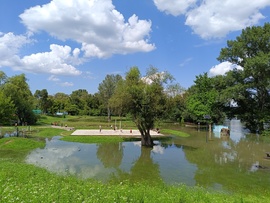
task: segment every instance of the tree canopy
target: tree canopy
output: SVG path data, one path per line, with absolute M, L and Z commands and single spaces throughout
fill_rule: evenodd
M 270 24 L 267 23 L 263 26 L 257 26 L 249 27 L 243 30 L 240 36 L 237 37 L 236 40 L 229 40 L 226 47 L 222 49 L 218 58 L 219 62 L 228 61 L 233 64 L 241 66 L 243 69 L 235 69 L 227 75 L 232 81 L 228 81 L 227 94 L 236 104 L 233 109 L 234 113 L 241 119 L 252 132 L 264 130 L 264 123 L 269 121 L 270 117 L 270 76 Z
M 11 99 L 16 109 L 15 111 L 16 117 L 17 120 L 22 124 L 26 122 L 30 124 L 32 124 L 36 122 L 36 118 L 32 110 L 33 110 L 33 100 L 34 98 L 31 92 L 26 78 L 24 74 L 20 74 L 22 75 L 18 75 L 8 78 L 4 85 L 2 86 L 4 94 Z
M 112 97 L 115 91 L 117 84 L 122 78 L 119 74 L 115 75 L 111 74 L 113 75 L 106 75 L 105 79 L 99 84 L 99 88 L 98 86 L 100 100 L 101 102 L 107 110 L 108 119 L 110 122 L 111 118 L 111 109 L 109 103 L 110 98 Z
M 155 122 L 158 119 L 163 117 L 166 110 L 166 99 L 167 95 L 163 85 L 172 80 L 174 78 L 168 73 L 165 72 L 159 73 L 157 69 L 152 67 L 149 69 L 145 77 L 142 77 L 138 67 L 132 67 L 126 75 L 125 79 L 116 89 L 116 93 L 110 101 L 117 105 L 131 115 L 132 119 L 138 128 L 141 134 L 142 140 L 141 138 L 142 146 L 153 146 L 153 141 L 150 134 L 150 130 L 155 127 Z

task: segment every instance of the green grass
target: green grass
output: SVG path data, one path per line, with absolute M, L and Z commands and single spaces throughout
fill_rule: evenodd
M 45 146 L 45 142 L 33 140 L 34 139 L 30 139 L 18 137 L 13 137 L 11 138 L 4 138 L 0 139 L 0 160 L 5 160 L 9 160 L 13 162 L 15 161 L 19 161 L 24 160 L 29 151 L 37 148 L 41 148 Z
M 213 203 L 218 202 L 227 203 L 236 202 L 234 203 L 253 202 L 269 202 L 267 198 L 263 196 L 257 197 L 251 196 L 231 195 L 220 193 L 213 193 L 197 187 L 190 188 L 182 185 L 176 186 L 170 186 L 163 184 L 153 186 L 146 182 L 133 183 L 127 182 L 112 183 L 104 184 L 91 179 L 83 180 L 70 176 L 58 176 L 43 169 L 23 163 L 13 163 L 5 161 L 1 161 L 0 170 L 0 202 L 10 203 L 11 202 L 30 202 L 38 203 L 36 202 L 79 203 L 83 202 L 88 203 L 93 203 L 106 202 L 111 203 L 115 202 L 124 203 L 128 202 L 133 203 L 141 202 L 148 203 L 166 203 L 183 202 L 187 203 L 206 202 Z
M 61 139 L 62 140 L 72 142 L 89 143 L 100 143 L 117 142 L 121 142 L 125 141 L 125 139 L 121 137 L 117 136 L 66 136 Z
M 0 149 L 3 150 L 3 149 L 5 150 L 9 149 L 7 150 L 22 151 L 26 150 L 28 151 L 39 147 L 43 147 L 44 145 L 44 143 L 31 139 L 24 138 L 18 137 L 13 137 L 11 138 L 6 138 L 0 139 Z
M 71 131 L 67 131 L 62 129 L 53 128 L 49 127 L 43 128 L 39 127 L 41 128 L 34 128 L 32 133 L 31 134 L 32 136 L 39 137 L 51 137 L 59 135 L 67 135 L 71 134 Z
M 183 137 L 187 137 L 191 136 L 187 133 L 181 131 L 168 129 L 162 129 L 161 132 L 162 134 L 169 135 L 173 135 Z
M 100 124 L 101 126 L 102 124 L 103 129 L 110 129 L 110 126 L 115 124 L 119 127 L 121 122 L 121 127 L 124 129 L 135 128 L 135 126 L 133 122 L 129 119 L 125 118 L 113 117 L 112 118 L 110 122 L 108 122 L 107 117 L 103 116 L 102 117 L 86 116 L 72 116 L 68 115 L 64 117 L 62 116 L 40 116 L 39 120 L 38 121 L 38 125 L 50 125 L 54 123 L 60 126 L 63 126 L 67 125 L 69 127 L 73 127 L 77 129 L 98 129 Z

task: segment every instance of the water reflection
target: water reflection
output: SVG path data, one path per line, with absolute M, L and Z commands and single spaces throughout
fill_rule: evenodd
M 177 147 L 176 145 L 172 144 L 166 146 L 158 145 L 152 149 L 146 148 L 141 148 L 140 142 L 129 142 L 109 144 L 89 144 L 73 143 L 62 141 L 57 137 L 55 137 L 51 140 L 46 139 L 46 147 L 43 149 L 36 149 L 29 154 L 26 161 L 62 175 L 75 175 L 82 178 L 93 178 L 104 181 L 108 181 L 115 177 L 119 180 L 129 179 L 134 181 L 139 180 L 144 180 L 153 181 L 162 180 L 168 183 L 178 183 L 183 182 L 189 185 L 195 185 L 193 178 L 197 167 L 187 161 L 181 146 Z
M 186 138 L 174 137 L 170 140 L 161 142 L 152 149 L 140 147 L 140 142 L 128 142 L 109 144 L 84 144 L 61 141 L 59 137 L 55 137 L 51 140 L 46 140 L 46 147 L 43 149 L 37 149 L 31 152 L 27 158 L 27 162 L 46 168 L 51 171 L 64 175 L 70 174 L 83 178 L 93 178 L 104 182 L 113 181 L 122 181 L 126 179 L 133 181 L 149 181 L 158 183 L 163 182 L 170 184 L 183 183 L 189 186 L 199 185 L 208 188 L 230 191 L 242 189 L 256 191 L 263 191 L 270 185 L 270 160 L 265 158 L 265 152 L 270 150 L 270 145 L 261 141 L 254 135 L 248 135 L 233 121 L 230 126 L 231 131 L 231 135 L 226 141 L 214 135 L 207 143 L 204 138 L 207 132 L 195 129 L 178 127 L 181 130 L 189 133 L 193 136 Z

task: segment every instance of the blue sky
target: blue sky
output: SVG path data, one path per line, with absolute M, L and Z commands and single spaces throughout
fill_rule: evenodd
M 138 66 L 143 76 L 149 67 L 153 66 L 162 71 L 168 71 L 182 87 L 187 88 L 191 86 L 197 75 L 207 72 L 211 76 L 224 73 L 232 68 L 232 64 L 227 62 L 219 63 L 216 59 L 219 55 L 221 48 L 225 47 L 227 40 L 236 38 L 245 27 L 256 25 L 262 25 L 270 20 L 270 0 L 264 0 L 166 0 L 51 0 L 25 0 L 21 1 L 1 0 L 0 13 L 0 70 L 4 71 L 9 77 L 23 73 L 27 76 L 29 87 L 33 93 L 37 90 L 45 89 L 52 95 L 58 92 L 69 94 L 78 89 L 85 89 L 92 94 L 98 92 L 98 86 L 107 74 L 119 74 L 124 76 L 131 66 Z

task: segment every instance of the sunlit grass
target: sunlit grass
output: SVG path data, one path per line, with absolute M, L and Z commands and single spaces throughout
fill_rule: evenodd
M 41 137 L 51 137 L 60 135 L 64 135 L 66 131 L 67 134 L 71 134 L 71 132 L 67 132 L 66 130 L 55 128 L 47 127 L 45 128 L 34 128 L 32 134 L 31 134 L 32 136 Z
M 0 139 L 0 147 L 1 151 L 3 149 L 7 150 L 7 149 L 16 151 L 27 150 L 31 150 L 39 147 L 43 147 L 44 145 L 44 143 L 30 139 L 18 137 L 13 137 L 11 138 L 6 138 Z
M 125 141 L 125 139 L 119 136 L 66 136 L 61 139 L 62 140 L 72 142 L 89 143 L 102 143 L 117 142 L 121 142 Z
M 40 117 L 37 124 L 40 125 L 48 125 L 55 124 L 59 126 L 63 126 L 67 125 L 68 127 L 72 127 L 78 129 L 98 129 L 100 124 L 101 126 L 102 124 L 103 129 L 110 129 L 111 124 L 112 125 L 117 125 L 119 129 L 120 128 L 125 129 L 134 128 L 135 126 L 133 122 L 129 119 L 125 118 L 113 117 L 112 116 L 111 121 L 108 121 L 107 117 L 103 116 L 73 116 L 68 115 L 64 116 L 40 116 Z
M 59 176 L 37 167 L 23 163 L 12 163 L 5 161 L 0 161 L 1 165 L 0 166 L 0 202 L 10 203 L 11 202 L 50 202 L 67 203 L 65 202 L 79 203 L 83 202 L 87 203 L 100 202 L 124 202 L 122 203 L 131 202 L 160 203 L 173 202 L 209 202 L 213 203 L 218 202 L 228 203 L 235 202 L 268 202 L 267 198 L 263 196 L 258 197 L 250 196 L 231 195 L 220 193 L 213 193 L 201 188 L 194 187 L 194 188 L 187 187 L 183 185 L 175 186 L 170 186 L 163 184 L 153 186 L 146 182 L 135 183 L 131 183 L 127 181 L 115 183 L 104 184 L 94 180 L 81 180 L 71 176 Z
M 162 129 L 161 132 L 162 134 L 169 135 L 173 135 L 183 137 L 187 137 L 191 136 L 187 133 L 181 131 L 168 129 Z

